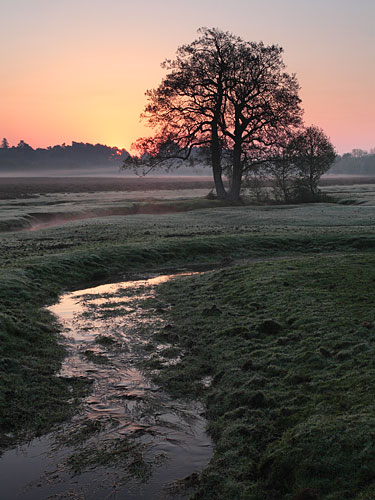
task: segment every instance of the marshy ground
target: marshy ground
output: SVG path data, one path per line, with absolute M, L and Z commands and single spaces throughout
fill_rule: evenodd
M 147 355 L 136 362 L 155 384 L 176 398 L 199 400 L 204 406 L 210 435 L 215 446 L 213 459 L 200 477 L 194 477 L 196 499 L 286 500 L 316 498 L 327 500 L 369 500 L 375 497 L 375 463 L 373 389 L 375 342 L 375 236 L 374 185 L 332 186 L 324 188 L 336 198 L 336 203 L 285 206 L 218 206 L 208 200 L 192 199 L 176 200 L 182 193 L 170 191 L 163 200 L 173 212 L 176 203 L 188 203 L 189 211 L 181 213 L 118 215 L 78 220 L 33 231 L 5 232 L 0 235 L 1 420 L 1 444 L 4 449 L 23 440 L 55 430 L 58 423 L 69 422 L 92 392 L 90 377 L 58 376 L 66 349 L 60 337 L 61 327 L 44 306 L 52 304 L 64 290 L 81 289 L 100 281 L 118 281 L 133 273 L 151 271 L 158 273 L 201 265 L 219 269 L 157 285 L 154 295 L 142 301 L 142 314 L 153 318 L 156 312 L 162 323 L 144 332 Z M 2 201 L 2 227 L 13 228 L 30 213 L 30 202 L 34 213 L 50 210 L 41 202 L 49 199 L 51 210 L 61 211 L 62 200 L 75 206 L 66 211 L 77 213 L 77 194 L 49 193 Z M 81 194 L 85 212 L 114 201 L 103 192 Z M 124 303 L 114 301 L 112 308 L 89 308 L 86 313 L 116 318 L 126 314 Z M 88 348 L 84 361 L 100 365 L 113 347 Z M 127 203 L 116 192 L 116 203 Z

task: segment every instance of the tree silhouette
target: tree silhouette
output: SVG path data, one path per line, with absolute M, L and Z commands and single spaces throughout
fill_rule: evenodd
M 280 143 L 276 145 L 273 152 L 265 166 L 265 170 L 272 180 L 274 196 L 276 200 L 280 201 L 289 202 L 293 201 L 295 188 L 295 181 L 298 175 L 298 170 L 295 161 L 293 145 L 294 138 L 292 135 L 285 138 L 284 143 Z
M 296 130 L 292 133 L 285 136 L 283 140 L 276 146 L 264 166 L 265 170 L 269 174 L 273 181 L 273 188 L 276 199 L 286 202 L 305 201 L 315 201 L 319 192 L 318 183 L 321 176 L 328 171 L 336 158 L 336 154 L 333 146 L 329 139 L 321 129 L 315 126 L 312 126 Z
M 318 182 L 321 176 L 328 171 L 330 167 L 333 163 L 336 157 L 336 153 L 333 145 L 327 136 L 321 128 L 314 126 L 310 126 L 305 129 L 295 137 L 291 144 L 293 158 L 298 174 L 298 183 L 299 189 L 303 189 L 313 196 L 318 193 Z
M 7 149 L 0 148 L 0 170 L 16 170 L 27 169 L 30 171 L 33 169 L 73 169 L 103 167 L 120 167 L 122 161 L 126 158 L 128 154 L 126 150 L 99 144 L 80 143 L 72 141 L 72 145 L 61 144 L 63 145 L 48 146 L 46 149 L 42 148 L 34 149 L 29 145 L 25 141 L 21 140 L 16 147 L 12 147 Z
M 208 158 L 212 168 L 216 191 L 219 198 L 228 198 L 235 201 L 239 199 L 242 180 L 247 171 L 266 158 L 268 150 L 276 144 L 280 135 L 288 128 L 298 126 L 301 120 L 300 100 L 298 96 L 299 89 L 295 76 L 285 73 L 281 55 L 283 50 L 275 45 L 266 46 L 262 43 L 246 42 L 230 33 L 215 29 L 200 28 L 199 38 L 190 44 L 178 48 L 175 60 L 167 60 L 163 64 L 168 73 L 158 88 L 147 92 L 148 103 L 142 116 L 155 131 L 152 137 L 138 139 L 133 146 L 137 154 L 125 161 L 125 167 L 147 166 L 151 169 L 163 163 L 170 166 L 172 160 L 191 160 L 196 163 Z M 226 192 L 222 179 L 223 170 L 230 176 L 230 191 Z M 205 155 L 197 153 L 205 151 Z
M 142 116 L 155 130 L 155 135 L 150 138 L 139 138 L 132 147 L 138 152 L 138 157 L 134 156 L 128 160 L 128 164 L 137 166 L 142 165 L 152 168 L 170 160 L 184 160 L 189 159 L 201 162 L 208 159 L 212 167 L 217 195 L 223 199 L 226 195 L 222 179 L 221 154 L 222 148 L 221 137 L 222 117 L 226 103 L 225 90 L 228 78 L 228 65 L 233 53 L 233 47 L 240 40 L 230 34 L 216 30 L 200 29 L 200 39 L 178 48 L 176 59 L 164 61 L 163 66 L 169 72 L 158 88 L 146 92 L 149 102 Z M 197 154 L 198 147 L 204 154 Z
M 8 140 L 4 137 L 2 140 L 1 144 L 1 148 L 4 149 L 9 149 L 9 145 Z
M 25 151 L 33 151 L 33 148 L 23 140 L 20 140 L 17 146 L 18 149 Z

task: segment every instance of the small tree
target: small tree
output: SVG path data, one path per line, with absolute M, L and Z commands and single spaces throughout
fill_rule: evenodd
M 270 193 L 268 188 L 271 186 L 268 168 L 262 164 L 253 167 L 251 170 L 247 170 L 243 177 L 243 181 L 242 183 L 245 193 L 250 196 L 250 199 L 254 200 L 259 203 L 265 203 L 270 201 Z
M 329 170 L 336 157 L 336 154 L 333 146 L 328 138 L 320 128 L 313 126 L 286 135 L 282 141 L 281 139 L 279 144 L 273 148 L 273 152 L 269 156 L 266 168 L 273 182 L 273 190 L 276 199 L 286 202 L 301 201 L 315 201 L 319 192 L 318 185 L 319 180 L 322 175 Z
M 272 153 L 269 157 L 265 168 L 271 180 L 274 196 L 277 201 L 282 201 L 287 203 L 293 201 L 295 180 L 297 175 L 297 168 L 295 164 L 295 160 L 292 149 L 293 136 L 285 137 L 273 149 Z
M 295 183 L 297 191 L 302 195 L 303 191 L 313 197 L 319 193 L 318 184 L 320 177 L 329 170 L 336 157 L 336 153 L 334 147 L 329 139 L 322 129 L 315 126 L 310 126 L 305 129 L 294 138 L 290 145 L 293 158 L 293 162 L 297 170 L 297 178 Z
M 294 164 L 290 162 L 288 158 L 281 158 L 274 163 L 268 170 L 271 174 L 273 182 L 272 184 L 274 197 L 278 201 L 282 201 L 286 203 L 293 201 L 295 188 L 295 184 L 296 176 L 295 178 L 296 170 Z
M 9 149 L 9 144 L 7 139 L 5 138 L 3 138 L 1 144 L 1 148 L 4 149 Z

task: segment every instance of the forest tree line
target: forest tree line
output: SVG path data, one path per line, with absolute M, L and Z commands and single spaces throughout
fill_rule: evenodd
M 337 157 L 335 162 L 329 171 L 328 174 L 365 175 L 375 175 L 375 148 L 372 148 L 369 152 L 361 149 L 353 149 L 351 153 L 347 153 Z
M 89 143 L 74 142 L 70 145 L 65 144 L 52 146 L 45 148 L 34 148 L 22 140 L 15 146 L 10 146 L 6 138 L 3 138 L 0 145 L 0 171 L 14 172 L 40 170 L 79 169 L 83 168 L 120 166 L 122 161 L 129 155 L 125 149 L 99 144 L 94 145 Z
M 65 144 L 52 146 L 45 148 L 33 148 L 21 139 L 17 146 L 10 146 L 6 138 L 3 138 L 0 144 L 0 171 L 15 172 L 22 170 L 30 170 L 30 174 L 33 170 L 46 169 L 86 168 L 98 166 L 119 166 L 129 155 L 125 149 L 98 144 L 94 145 L 88 143 L 74 142 L 70 145 Z M 338 155 L 328 174 L 347 175 L 375 175 L 375 147 L 369 151 L 354 149 L 349 153 Z M 201 168 L 193 168 L 186 167 L 181 169 L 177 169 L 172 173 L 185 175 L 190 171 L 192 175 L 196 172 L 202 175 Z M 205 168 L 207 175 L 211 172 Z

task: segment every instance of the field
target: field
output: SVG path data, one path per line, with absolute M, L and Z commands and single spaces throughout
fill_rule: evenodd
M 375 358 L 375 234 L 375 187 L 360 180 L 349 186 L 329 179 L 322 188 L 334 202 L 296 205 L 230 206 L 203 197 L 212 187 L 209 179 L 152 180 L 88 180 L 37 180 L 30 183 L 7 180 L 0 188 L 0 311 L 1 359 L 0 372 L 1 448 L 7 448 L 36 435 L 42 435 L 76 414 L 82 398 L 90 391 L 90 382 L 82 378 L 57 377 L 64 353 L 59 326 L 44 306 L 54 303 L 63 291 L 77 289 L 93 283 L 119 281 L 135 274 L 204 268 L 213 270 L 161 284 L 142 308 L 151 317 L 159 310 L 165 326 L 147 340 L 152 356 L 143 362 L 143 369 L 173 396 L 199 399 L 205 406 L 209 433 L 215 443 L 215 453 L 207 469 L 195 480 L 195 499 L 306 500 L 375 500 L 374 392 Z M 165 342 L 180 362 L 166 364 L 161 351 L 151 351 L 157 342 Z

